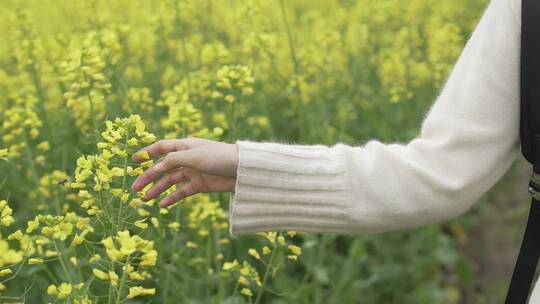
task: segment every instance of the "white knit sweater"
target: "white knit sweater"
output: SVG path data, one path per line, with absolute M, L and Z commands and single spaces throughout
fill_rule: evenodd
M 235 192 L 231 194 L 230 217 L 230 232 L 234 235 L 272 230 L 289 230 L 359 234 L 382 232 L 433 223 L 454 217 L 466 211 L 501 178 L 519 154 L 519 79 L 521 0 L 491 0 L 453 68 L 447 81 L 424 120 L 419 136 L 408 143 L 382 143 L 376 140 L 370 140 L 362 146 L 335 145 L 331 147 L 319 145 L 292 145 L 264 142 L 239 141 L 239 162 Z M 530 303 L 540 303 L 540 289 L 536 290 Z

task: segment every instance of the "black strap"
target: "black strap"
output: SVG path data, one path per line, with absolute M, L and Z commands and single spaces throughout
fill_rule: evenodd
M 509 288 L 505 303 L 508 304 L 522 304 L 526 303 L 540 253 L 540 202 L 533 198 L 532 201 L 526 228 L 518 257 Z
M 506 304 L 526 304 L 540 254 L 540 114 L 540 0 L 521 0 L 521 32 L 520 75 L 520 128 L 521 150 L 524 156 L 533 166 L 533 175 L 529 184 L 529 190 L 533 197 L 526 228 L 518 257 L 506 298 Z

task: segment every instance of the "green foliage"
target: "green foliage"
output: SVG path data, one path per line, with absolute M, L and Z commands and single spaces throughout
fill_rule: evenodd
M 15 223 L 0 228 L 0 246 L 15 256 L 12 264 L 0 264 L 0 270 L 11 269 L 12 273 L 0 278 L 0 301 L 90 303 L 116 303 L 126 300 L 141 304 L 144 295 L 154 293 L 156 303 L 235 303 L 246 302 L 283 303 L 460 303 L 462 288 L 473 280 L 466 260 L 457 253 L 453 230 L 437 225 L 407 231 L 365 236 L 343 236 L 303 234 L 278 241 L 279 233 L 228 239 L 226 218 L 229 198 L 225 195 L 197 196 L 162 213 L 151 203 L 144 205 L 125 186 L 141 171 L 128 162 L 128 155 L 148 137 L 131 136 L 114 138 L 126 120 L 114 120 L 116 116 L 144 122 L 147 129 L 159 138 L 199 136 L 232 142 L 237 139 L 274 140 L 302 143 L 362 143 L 374 137 L 386 142 L 404 142 L 416 136 L 428 108 L 432 104 L 488 1 L 484 0 L 381 0 L 213 1 L 177 0 L 144 1 L 122 0 L 64 1 L 6 0 L 0 15 L 0 116 L 0 199 L 6 199 L 14 210 Z M 110 254 L 117 236 L 129 240 L 136 234 L 153 241 L 158 254 L 156 264 L 141 272 L 143 289 L 128 279 L 130 271 L 121 268 L 122 263 L 139 266 L 127 257 Z M 85 234 L 85 249 L 69 245 L 76 233 Z M 37 220 L 42 230 L 26 232 L 27 222 Z M 77 220 L 91 219 L 89 227 L 70 228 Z M 153 258 L 152 248 L 137 251 L 137 257 Z M 97 273 L 94 252 L 106 261 Z M 89 155 L 96 155 L 91 171 L 84 171 Z M 302 247 L 302 255 L 290 254 L 292 244 Z M 19 228 L 24 236 L 7 238 Z M 87 183 L 88 176 L 97 177 L 99 181 Z M 36 248 L 30 252 L 24 249 L 30 244 Z M 58 255 L 47 256 L 47 249 Z M 35 217 L 45 213 L 52 217 Z

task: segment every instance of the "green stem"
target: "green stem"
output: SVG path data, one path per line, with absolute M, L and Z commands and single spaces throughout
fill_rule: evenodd
M 166 271 L 166 276 L 164 292 L 164 298 L 167 299 L 169 290 L 171 273 L 171 267 L 168 267 Z M 178 233 L 174 233 L 173 235 L 172 246 L 172 251 L 171 256 L 175 254 L 175 250 L 177 241 L 177 237 Z M 178 223 L 180 219 L 180 205 L 176 205 L 175 216 L 175 222 Z M 171 257 L 171 262 L 175 261 L 176 260 Z
M 234 300 L 233 299 L 233 304 L 236 304 L 236 300 L 235 296 L 237 293 L 239 286 L 240 284 L 238 279 L 237 282 L 233 291 L 232 295 Z
M 59 260 L 62 268 L 67 277 L 68 280 L 71 285 L 74 285 L 74 282 L 68 269 L 63 259 L 63 255 L 62 252 L 64 252 L 60 250 L 57 244 L 56 240 L 53 241 L 53 242 L 55 249 L 59 255 Z
M 229 104 L 230 120 L 230 126 L 229 138 L 228 142 L 234 142 L 236 138 L 237 134 L 236 133 L 237 128 L 236 127 L 237 123 L 236 102 L 240 102 L 239 101 L 238 99 L 233 102 Z
M 30 166 L 31 173 L 34 180 L 36 190 L 37 189 L 38 189 L 40 185 L 39 177 L 37 176 L 37 172 L 35 162 L 31 154 L 30 149 L 30 142 L 26 133 L 27 132 L 22 132 L 23 134 L 24 141 L 26 145 L 26 154 L 25 152 L 28 163 Z
M 90 89 L 87 94 L 87 97 L 89 102 L 90 116 L 91 114 L 94 130 L 95 141 L 97 142 L 99 139 L 99 133 L 97 120 L 95 112 L 93 100 L 90 93 Z
M 255 301 L 255 304 L 259 304 L 264 290 L 264 287 L 268 278 L 268 276 L 270 272 L 270 268 L 272 267 L 275 256 L 278 249 L 277 236 L 276 237 L 276 241 L 274 241 L 274 246 L 271 256 L 267 265 L 263 276 L 263 280 Z
M 37 70 L 35 65 L 36 59 L 31 50 L 29 50 L 28 55 L 32 62 L 28 67 L 32 80 L 36 89 L 36 93 L 39 101 L 38 107 L 42 117 L 43 122 L 48 133 L 52 141 L 55 142 L 55 139 L 50 125 L 48 119 L 48 117 L 45 106 L 45 100 L 46 98 L 41 85 L 41 81 L 39 77 L 39 74 Z
M 289 50 L 291 59 L 292 63 L 293 61 L 294 73 L 293 78 L 295 82 L 294 90 L 296 93 L 298 98 L 298 102 L 302 103 L 302 91 L 299 85 L 299 77 L 300 69 L 296 54 L 295 46 L 294 41 L 288 20 L 285 7 L 283 0 L 279 0 L 283 21 L 288 39 Z M 299 109 L 300 113 L 300 121 L 299 132 L 300 138 L 304 138 L 304 130 L 306 123 L 305 110 Z
M 211 224 L 209 220 L 207 220 L 208 230 L 208 234 L 206 235 L 207 239 L 206 250 L 206 257 L 207 269 L 207 273 L 211 266 L 211 262 L 212 240 L 210 231 L 212 230 Z M 211 286 L 207 286 L 206 291 L 207 297 L 211 296 L 210 295 L 211 289 L 210 291 L 212 284 L 209 285 Z
M 298 74 L 299 70 L 299 67 L 296 55 L 294 41 L 291 30 L 289 25 L 283 0 L 279 0 L 280 4 L 280 7 L 282 14 L 283 21 L 285 26 L 288 39 L 290 55 L 294 65 L 295 74 Z
M 122 227 L 123 220 L 122 219 L 122 212 L 123 204 L 125 203 L 123 203 L 120 198 L 119 202 L 119 206 L 116 226 L 113 230 L 114 234 L 110 236 L 113 237 L 119 232 L 117 231 L 121 231 Z M 124 157 L 123 170 L 122 190 L 122 195 L 123 195 L 125 188 L 127 178 L 127 174 L 128 156 Z M 111 284 L 109 287 L 108 299 L 108 303 L 111 303 L 112 297 L 112 292 L 113 288 Z M 115 263 L 116 262 L 112 261 L 109 267 L 109 271 L 115 271 Z M 119 291 L 118 297 L 120 296 L 120 292 Z M 126 136 L 126 143 L 127 141 L 127 134 Z M 123 277 L 125 273 L 126 272 L 124 272 Z
M 119 204 L 119 208 L 117 222 L 117 231 L 121 231 L 122 229 L 122 224 L 123 222 L 122 218 L 123 204 L 124 204 L 120 198 Z M 122 188 L 121 186 L 122 192 L 122 196 L 124 192 L 126 184 L 127 176 L 128 157 L 127 156 L 124 158 L 123 171 L 124 173 L 122 183 Z
M 121 299 L 123 293 L 124 287 L 125 286 L 124 282 L 126 278 L 127 271 L 123 270 L 122 276 L 120 280 L 118 294 L 117 293 L 116 303 L 118 304 L 122 302 Z M 129 266 L 130 261 L 130 257 L 128 256 L 126 259 L 126 268 L 128 264 Z

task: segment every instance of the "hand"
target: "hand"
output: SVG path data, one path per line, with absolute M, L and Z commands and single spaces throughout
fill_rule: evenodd
M 159 202 L 159 207 L 166 207 L 184 198 L 198 193 L 209 192 L 229 192 L 234 191 L 238 161 L 238 148 L 236 144 L 229 144 L 210 140 L 194 138 L 161 140 L 138 151 L 133 157 L 134 162 L 140 162 L 144 161 L 138 154 L 143 151 L 147 151 L 151 159 L 165 155 L 162 160 L 157 162 L 134 181 L 132 185 L 133 190 L 139 191 L 159 177 L 161 177 L 146 193 L 144 200 L 147 201 L 156 197 L 173 185 L 183 183 L 183 185 Z

